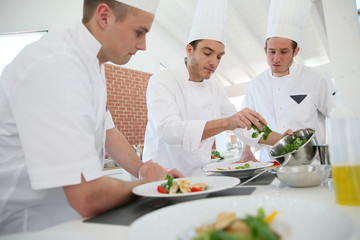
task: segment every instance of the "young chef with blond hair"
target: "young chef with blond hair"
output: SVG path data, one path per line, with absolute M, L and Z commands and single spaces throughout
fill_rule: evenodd
M 243 103 L 243 108 L 251 108 L 257 111 L 267 119 L 269 127 L 275 131 L 282 131 L 289 128 L 296 130 L 303 128 L 315 128 L 317 141 L 321 144 L 325 144 L 325 123 L 326 117 L 335 104 L 335 95 L 336 91 L 328 75 L 322 71 L 304 66 L 295 62 L 295 58 L 299 51 L 298 43 L 301 37 L 301 33 L 304 22 L 311 6 L 311 0 L 272 0 L 270 7 L 267 37 L 265 45 L 265 52 L 267 57 L 267 61 L 270 68 L 257 76 L 251 80 L 248 86 L 246 96 Z M 257 161 L 249 145 L 244 144 L 241 156 L 239 161 Z M 261 149 L 260 156 L 261 161 L 270 161 L 269 148 L 265 148 Z
M 89 217 L 116 207 L 134 199 L 131 191 L 133 187 L 147 182 L 165 179 L 167 170 L 152 161 L 142 163 L 124 137 L 114 126 L 111 116 L 106 107 L 106 87 L 104 71 L 104 63 L 110 61 L 116 64 L 126 64 L 137 51 L 146 49 L 145 38 L 153 22 L 158 0 L 85 0 L 83 22 L 71 28 L 58 32 L 50 32 L 41 39 L 25 48 L 5 69 L 0 80 L 0 234 L 40 230 L 79 217 Z M 104 177 L 102 171 L 105 152 L 121 166 L 135 176 L 142 175 L 142 180 L 127 182 L 113 178 Z M 175 177 L 184 176 L 175 169 L 169 172 Z
M 199 0 L 186 50 L 187 57 L 178 65 L 164 70 L 150 78 L 147 91 L 148 122 L 146 130 L 143 157 L 144 161 L 152 159 L 165 167 L 178 169 L 186 176 L 197 176 L 205 174 L 200 168 L 209 163 L 211 158 L 211 149 L 213 145 L 215 135 L 226 130 L 233 130 L 244 141 L 255 146 L 260 145 L 257 143 L 273 144 L 284 135 L 275 132 L 271 133 L 269 138 L 266 142 L 260 136 L 256 138 L 251 137 L 252 131 L 246 131 L 246 128 L 250 129 L 252 123 L 262 130 L 259 120 L 266 125 L 266 122 L 260 115 L 251 109 L 247 109 L 237 112 L 236 108 L 230 103 L 222 86 L 210 77 L 215 71 L 225 53 L 226 0 Z

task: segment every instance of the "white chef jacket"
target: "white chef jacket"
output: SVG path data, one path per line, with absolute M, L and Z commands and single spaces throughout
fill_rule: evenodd
M 268 126 L 274 131 L 282 133 L 288 129 L 297 130 L 303 128 L 314 128 L 316 133 L 316 137 L 319 144 L 325 143 L 325 123 L 326 117 L 330 111 L 335 105 L 335 95 L 336 91 L 328 75 L 318 69 L 306 67 L 297 63 L 293 62 L 290 68 L 290 73 L 282 77 L 276 77 L 272 75 L 271 69 L 268 69 L 251 80 L 248 86 L 246 95 L 243 102 L 242 108 L 247 107 L 259 112 L 265 119 L 268 123 Z M 272 160 L 269 155 L 269 151 L 270 147 L 265 147 L 261 149 L 260 158 L 261 161 L 267 161 Z
M 39 230 L 80 216 L 67 202 L 62 186 L 78 184 L 81 182 L 81 173 L 87 181 L 101 177 L 104 157 L 105 130 L 114 126 L 110 113 L 106 109 L 106 89 L 104 67 L 99 65 L 97 54 L 102 46 L 80 22 L 77 26 L 63 31 L 49 33 L 38 41 L 26 47 L 4 70 L 0 80 L 0 234 L 27 231 Z
M 222 86 L 214 80 L 209 79 L 199 83 L 189 81 L 189 74 L 184 61 L 182 63 L 152 76 L 149 80 L 147 91 L 148 122 L 146 129 L 143 156 L 143 161 L 147 161 L 151 159 L 168 168 L 176 168 L 186 176 L 197 176 L 206 174 L 201 169 L 201 167 L 211 162 L 211 149 L 214 142 L 214 136 L 201 140 L 206 122 L 211 120 L 228 117 L 236 113 L 236 108 L 230 103 Z M 256 145 L 259 138 L 255 139 L 251 138 L 251 134 L 245 135 L 243 129 L 237 129 L 235 132 L 242 140 L 252 145 Z

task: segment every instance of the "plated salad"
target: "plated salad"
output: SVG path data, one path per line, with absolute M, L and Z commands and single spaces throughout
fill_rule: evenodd
M 221 156 L 219 151 L 215 150 L 214 149 L 211 153 L 211 159 L 218 159 L 222 160 L 225 158 Z
M 270 226 L 271 221 L 276 217 L 277 211 L 272 212 L 270 215 L 266 216 L 263 208 L 259 208 L 256 216 L 247 215 L 244 219 L 237 218 L 236 214 L 232 212 L 222 212 L 217 215 L 216 222 L 213 224 L 207 225 L 203 225 L 197 228 L 196 229 L 196 236 L 191 240 L 208 240 L 212 239 L 221 240 L 277 240 L 281 239 L 279 234 L 272 230 Z
M 191 178 L 182 180 L 180 179 L 177 183 L 172 176 L 168 175 L 167 174 L 167 179 L 168 181 L 162 184 L 157 186 L 157 191 L 160 193 L 167 194 L 171 194 L 186 193 L 204 191 L 208 189 L 208 185 L 205 183 L 199 183 L 191 184 Z
M 247 169 L 250 168 L 250 164 L 248 163 L 246 163 L 243 165 L 235 167 L 231 167 L 230 165 L 226 168 L 228 169 L 220 168 L 215 168 L 220 171 L 231 170 Z

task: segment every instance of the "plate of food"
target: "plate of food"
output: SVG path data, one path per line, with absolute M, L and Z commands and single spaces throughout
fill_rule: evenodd
M 220 155 L 220 152 L 216 150 L 213 150 L 211 153 L 211 162 L 217 162 L 225 159 L 224 158 L 224 157 Z
M 337 240 L 342 239 L 353 240 L 357 240 L 359 236 L 359 231 L 355 222 L 339 209 L 332 206 L 312 201 L 297 198 L 257 195 L 253 196 L 239 196 L 217 197 L 181 203 L 156 210 L 139 218 L 131 224 L 127 237 L 127 240 L 147 239 L 150 235 L 152 239 L 162 240 L 173 239 L 191 240 L 216 239 L 211 237 L 217 236 L 217 239 L 270 239 L 293 240 L 315 239 L 318 240 Z M 240 233 L 238 232 L 232 234 L 237 234 L 244 238 L 225 238 L 229 233 L 229 227 L 232 231 L 239 226 L 246 231 Z M 273 238 L 266 237 L 258 234 L 270 234 Z M 252 225 L 252 231 L 249 231 L 249 225 Z M 253 234 L 247 238 L 242 235 L 247 236 Z
M 197 199 L 206 197 L 211 193 L 231 188 L 239 184 L 240 180 L 237 178 L 225 176 L 213 176 L 201 177 L 181 178 L 175 179 L 168 175 L 166 180 L 158 181 L 145 184 L 133 188 L 132 192 L 137 195 L 147 197 L 167 198 L 169 200 L 173 202 L 180 202 L 184 201 Z
M 202 170 L 206 172 L 208 174 L 221 174 L 227 176 L 231 176 L 239 178 L 247 178 L 253 175 L 256 170 L 258 170 L 273 166 L 275 164 L 272 162 L 256 162 L 248 161 L 250 162 L 242 163 L 227 162 L 217 163 L 212 163 L 202 167 Z

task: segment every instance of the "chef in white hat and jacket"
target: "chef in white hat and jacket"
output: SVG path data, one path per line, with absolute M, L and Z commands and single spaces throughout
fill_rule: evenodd
M 301 38 L 302 29 L 312 3 L 310 0 L 271 0 L 269 13 L 267 37 L 265 47 L 269 69 L 260 74 L 250 81 L 242 107 L 253 109 L 258 112 L 268 121 L 268 125 L 272 130 L 281 132 L 287 129 L 297 130 L 303 128 L 315 128 L 317 140 L 321 144 L 325 144 L 325 123 L 326 117 L 335 104 L 335 97 L 336 91 L 329 77 L 325 72 L 296 63 L 294 57 L 298 54 L 299 50 L 298 44 Z M 242 154 L 240 160 L 244 161 L 249 160 L 256 161 L 249 145 L 244 144 Z M 271 160 L 269 153 L 269 147 L 261 148 L 260 157 L 260 161 L 267 161 Z
M 137 51 L 146 49 L 145 38 L 151 27 L 159 0 L 85 0 L 83 21 L 75 26 L 66 30 L 50 32 L 41 39 L 25 48 L 4 70 L 0 82 L 0 235 L 18 232 L 36 231 L 76 218 L 92 216 L 131 201 L 134 197 L 131 192 L 133 187 L 147 182 L 165 179 L 167 172 L 177 178 L 184 176 L 175 169 L 170 171 L 153 162 L 143 163 L 137 156 L 122 134 L 115 128 L 110 113 L 106 107 L 106 87 L 104 71 L 104 63 L 110 61 L 116 64 L 126 64 Z M 130 183 L 113 178 L 104 177 L 102 171 L 105 152 L 122 167 L 137 177 L 141 174 L 142 179 Z
M 206 174 L 200 168 L 211 162 L 211 149 L 213 145 L 215 135 L 226 130 L 233 130 L 244 141 L 258 147 L 258 142 L 268 144 L 274 144 L 283 134 L 273 132 L 266 142 L 261 137 L 251 138 L 251 122 L 262 130 L 259 120 L 266 125 L 266 122 L 259 114 L 249 109 L 245 109 L 239 112 L 229 101 L 222 85 L 211 78 L 225 53 L 227 0 L 199 0 L 193 22 L 186 50 L 187 57 L 177 65 L 162 71 L 150 77 L 147 92 L 148 122 L 146 130 L 143 157 L 143 161 L 153 160 L 168 168 L 177 168 L 186 176 L 198 176 Z

